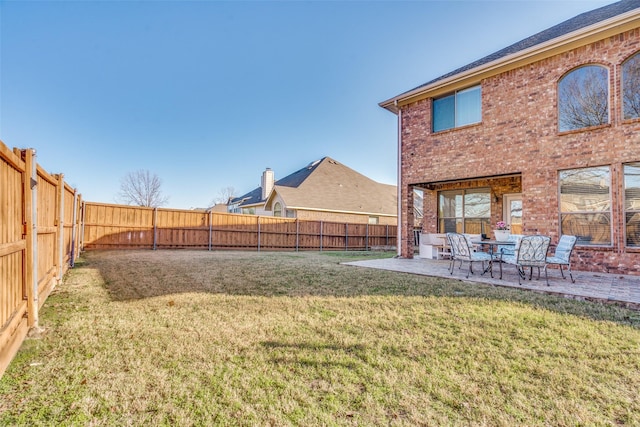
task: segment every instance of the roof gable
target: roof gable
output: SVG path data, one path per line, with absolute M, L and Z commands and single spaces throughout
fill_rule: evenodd
M 346 212 L 361 212 L 374 214 L 397 215 L 397 186 L 379 183 L 328 157 L 326 157 L 276 182 L 273 193 L 268 199 L 266 205 L 268 209 L 277 194 L 283 199 L 287 207 L 293 209 L 307 209 L 328 210 Z

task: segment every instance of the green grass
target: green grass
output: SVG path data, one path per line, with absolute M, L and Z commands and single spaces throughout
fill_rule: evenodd
M 337 425 L 640 425 L 640 318 L 637 313 L 614 306 L 583 302 L 519 290 L 340 265 L 341 261 L 390 255 L 363 253 L 267 253 L 179 251 L 88 252 L 46 302 L 39 320 L 44 332 L 26 341 L 0 382 L 0 425 Z

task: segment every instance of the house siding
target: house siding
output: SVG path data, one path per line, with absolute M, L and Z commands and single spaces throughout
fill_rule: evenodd
M 349 223 L 360 224 L 367 224 L 370 216 L 378 217 L 378 225 L 397 225 L 397 218 L 390 216 L 383 216 L 372 214 L 373 215 L 343 213 L 327 211 L 318 211 L 303 209 L 296 210 L 297 218 L 303 220 Z
M 409 197 L 414 186 L 425 188 L 423 228 L 434 232 L 437 226 L 437 191 L 454 186 L 473 187 L 490 186 L 498 197 L 498 203 L 492 203 L 491 224 L 502 218 L 501 194 L 518 191 L 518 185 L 506 178 L 487 181 L 486 177 L 517 176 L 522 193 L 524 217 L 524 233 L 550 235 L 555 244 L 560 234 L 558 190 L 558 171 L 566 169 L 606 165 L 611 167 L 613 243 L 610 247 L 578 247 L 573 258 L 575 269 L 621 273 L 640 274 L 640 249 L 625 248 L 622 182 L 622 163 L 640 161 L 640 120 L 623 121 L 621 110 L 621 64 L 640 49 L 640 29 L 634 29 L 482 80 L 482 123 L 431 134 L 431 99 L 425 99 L 401 107 L 401 207 L 403 224 L 413 224 L 413 211 Z M 583 64 L 601 64 L 609 70 L 609 102 L 610 124 L 584 130 L 558 133 L 557 82 L 569 71 Z M 400 254 L 405 257 L 413 257 L 413 227 L 404 226 Z M 466 180 L 458 183 L 427 185 L 454 180 Z

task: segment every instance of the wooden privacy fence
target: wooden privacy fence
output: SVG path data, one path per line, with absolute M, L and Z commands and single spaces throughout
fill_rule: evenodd
M 190 248 L 199 249 L 286 250 L 366 250 L 377 247 L 396 247 L 396 226 L 328 222 L 184 210 L 150 208 L 83 202 L 79 194 L 64 182 L 63 174 L 48 174 L 35 161 L 35 150 L 10 149 L 0 141 L 0 377 L 4 372 L 31 328 L 38 326 L 38 312 L 53 289 L 62 279 L 68 268 L 72 267 L 80 249 Z
M 35 163 L 35 150 L 11 150 L 0 141 L 0 377 L 20 346 L 30 328 L 37 326 L 39 310 L 52 290 L 75 260 L 79 243 L 76 237 L 78 229 L 80 198 L 76 191 L 64 183 L 62 174 L 50 175 Z
M 329 222 L 325 221 L 306 221 L 293 219 L 199 211 L 140 207 L 84 202 L 81 238 L 83 249 L 165 249 L 172 248 L 266 250 L 364 250 L 380 247 L 391 247 L 396 245 L 396 226 Z

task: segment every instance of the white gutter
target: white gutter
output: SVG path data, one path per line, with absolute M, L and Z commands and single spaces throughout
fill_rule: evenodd
M 530 47 L 490 62 L 437 81 L 427 86 L 422 86 L 382 102 L 378 105 L 396 114 L 399 112 L 398 107 L 399 103 L 464 80 L 469 79 L 493 72 L 497 73 L 511 65 L 516 65 L 528 59 L 537 60 L 557 54 L 557 50 L 568 50 L 574 48 L 571 43 L 584 42 L 584 39 L 591 37 L 603 38 L 607 37 L 604 32 L 610 31 L 614 33 L 627 31 L 621 27 L 630 24 L 634 24 L 634 21 L 640 21 L 640 9 L 635 9 L 562 36 Z

